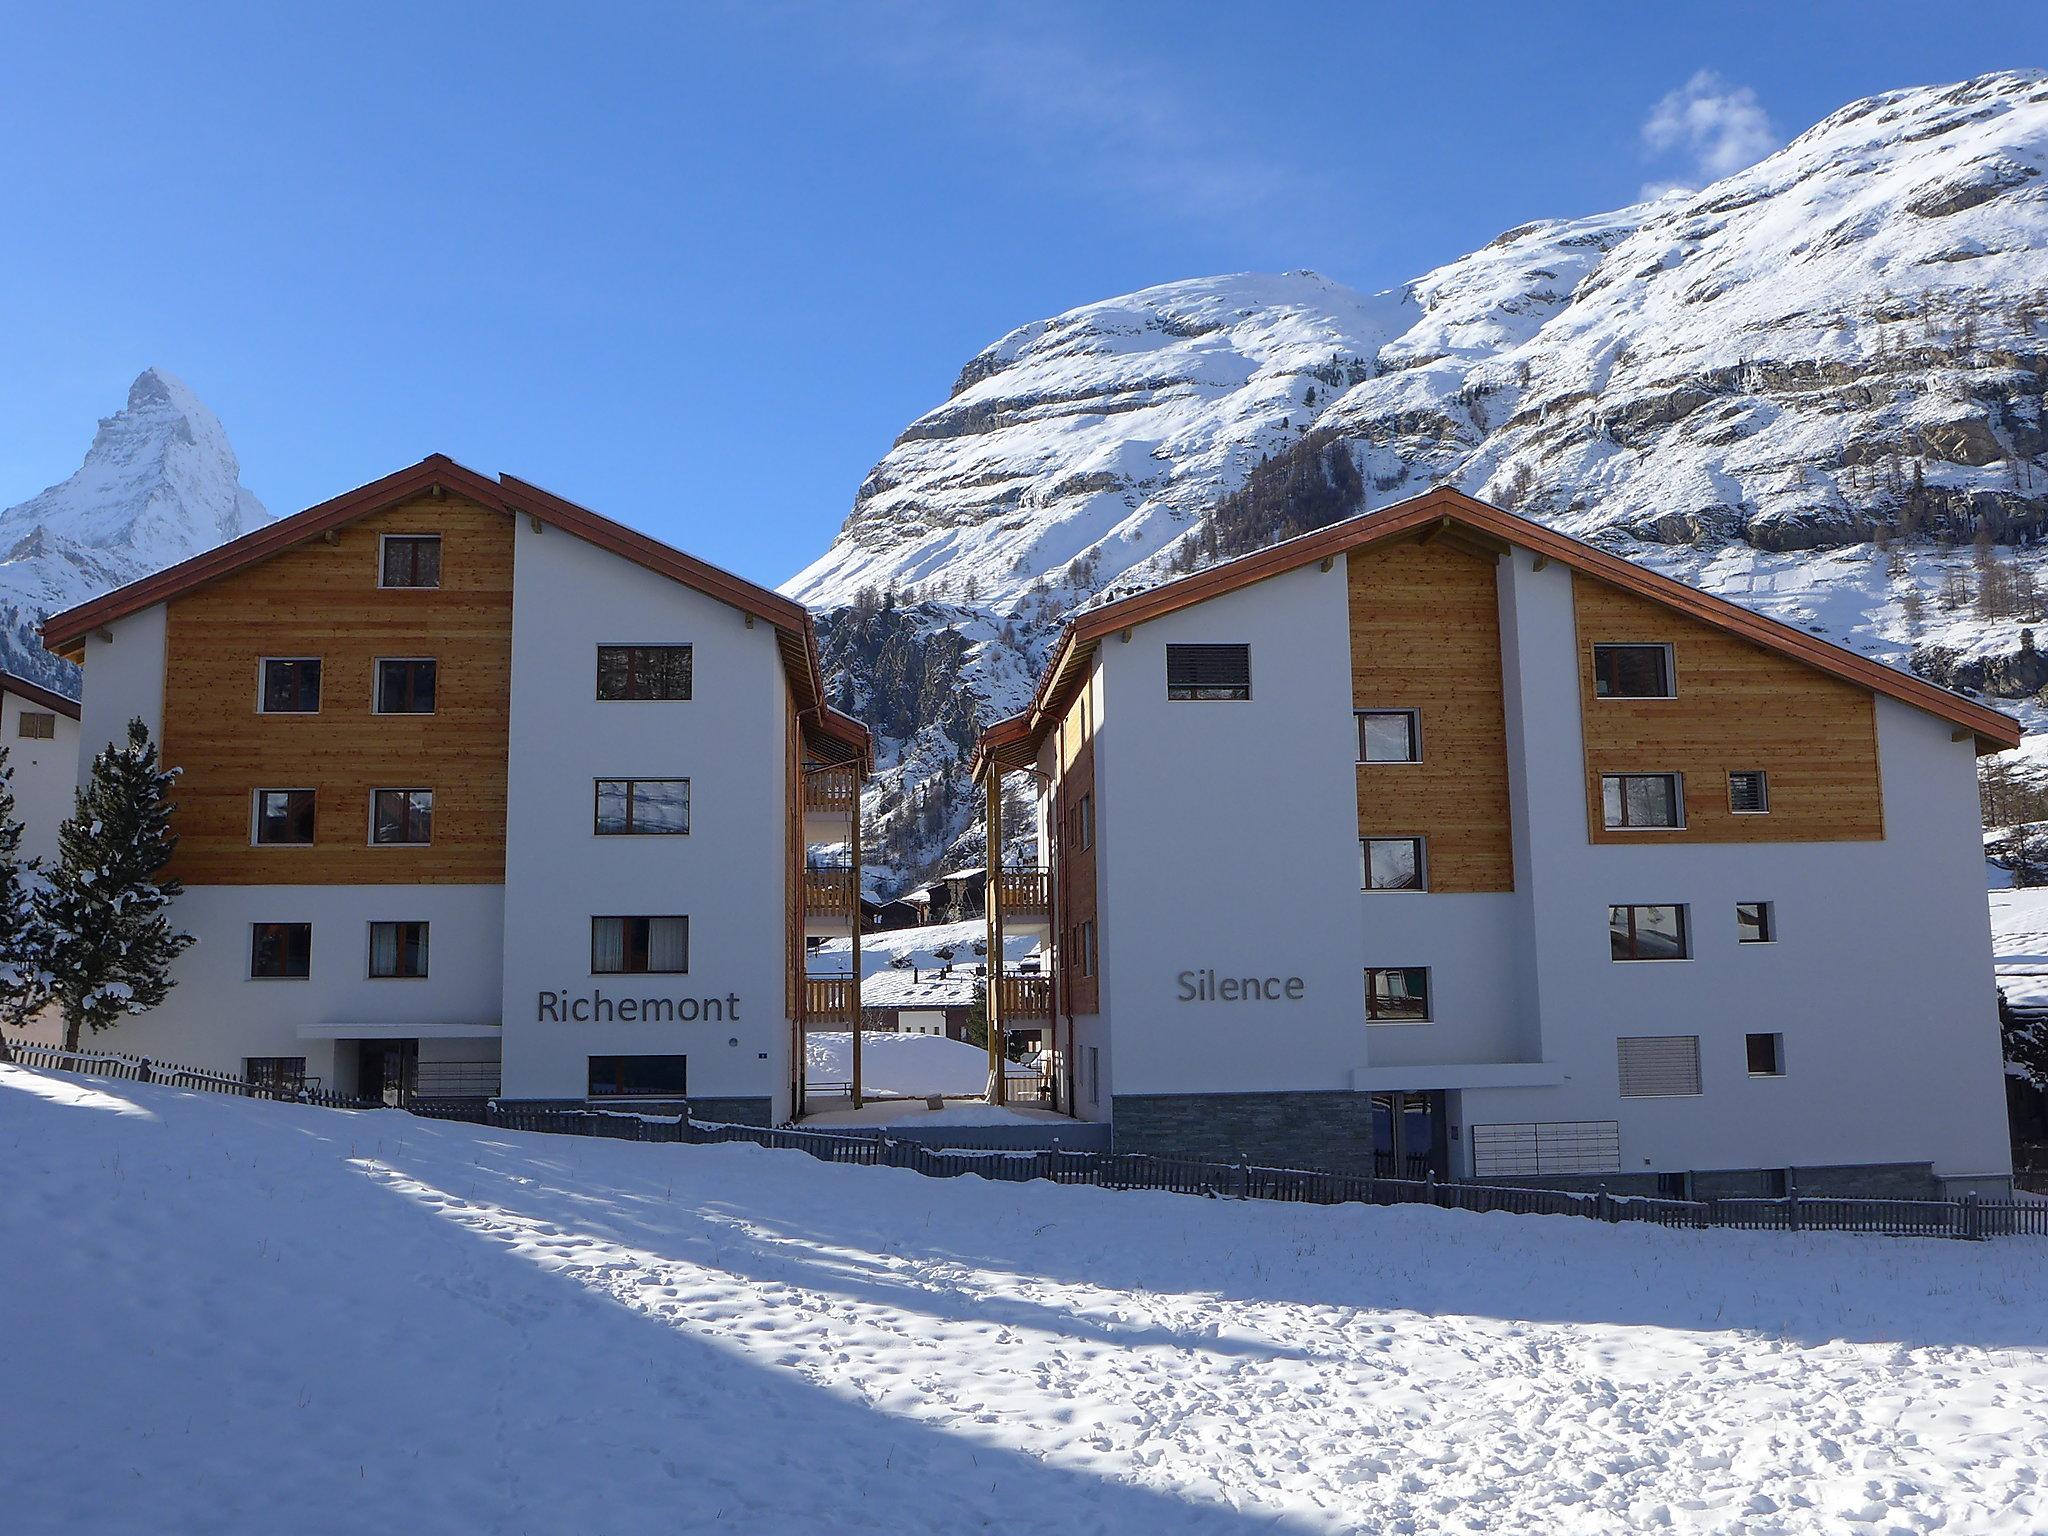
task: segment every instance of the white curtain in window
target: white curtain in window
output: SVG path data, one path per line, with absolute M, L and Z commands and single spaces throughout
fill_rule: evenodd
M 394 923 L 374 923 L 371 927 L 371 974 L 378 976 L 392 976 L 398 973 L 399 927 Z
M 625 919 L 613 917 L 593 918 L 593 970 L 597 972 L 617 972 L 624 970 L 626 928 Z
M 687 919 L 682 917 L 650 918 L 649 929 L 649 970 L 657 972 L 681 972 L 687 969 Z

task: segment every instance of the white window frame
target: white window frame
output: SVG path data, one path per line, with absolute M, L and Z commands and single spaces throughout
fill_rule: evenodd
M 1602 826 L 1604 831 L 1652 834 L 1678 832 L 1687 830 L 1687 816 L 1684 773 L 1659 769 L 1639 772 L 1629 771 L 1601 774 Z M 1605 811 L 1605 785 L 1610 780 L 1624 780 L 1642 778 L 1663 778 L 1672 780 L 1677 821 L 1668 825 L 1638 825 L 1607 822 Z M 1627 791 L 1623 790 L 1623 802 L 1625 807 Z
M 442 533 L 433 531 L 407 532 L 400 531 L 380 533 L 378 546 L 377 589 L 383 591 L 412 591 L 435 592 L 443 589 L 440 579 L 431 587 L 408 585 L 390 585 L 385 580 L 385 548 L 387 543 L 394 539 L 412 541 L 433 540 L 445 555 L 445 539 Z M 445 575 L 445 565 L 442 569 Z
M 257 661 L 257 674 L 255 682 L 255 711 L 262 715 L 275 714 L 285 717 L 304 717 L 317 715 L 322 712 L 326 695 L 324 657 L 319 655 L 261 655 Z M 266 680 L 267 666 L 274 662 L 313 662 L 320 666 L 320 705 L 313 710 L 271 710 L 266 707 Z
M 309 849 L 317 846 L 318 809 L 317 802 L 317 786 L 291 786 L 263 785 L 251 790 L 249 838 L 250 846 L 268 849 Z M 289 794 L 304 793 L 315 796 L 315 837 L 303 843 L 262 842 L 259 835 L 262 822 L 262 797 L 266 794 Z

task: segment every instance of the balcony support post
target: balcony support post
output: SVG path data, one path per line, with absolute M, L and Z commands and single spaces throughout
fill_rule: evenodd
M 857 766 L 850 770 L 853 778 L 850 829 L 851 876 L 850 913 L 851 950 L 849 992 L 851 1039 L 851 1101 L 856 1110 L 863 1106 L 863 1097 L 861 916 L 861 870 L 862 852 L 860 818 L 860 772 Z
M 1003 847 L 1001 767 L 990 761 L 986 773 L 986 852 L 987 886 L 984 905 L 988 955 L 986 970 L 987 998 L 985 1009 L 989 1065 L 989 1102 L 1001 1106 L 1006 1100 L 1006 1040 L 1003 1004 L 1003 903 L 1000 898 Z

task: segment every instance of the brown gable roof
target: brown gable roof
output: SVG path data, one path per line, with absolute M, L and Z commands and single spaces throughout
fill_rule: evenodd
M 78 658 L 91 631 L 237 571 L 340 526 L 439 488 L 510 515 L 530 516 L 721 601 L 773 626 L 809 748 L 833 761 L 852 756 L 871 766 L 872 746 L 867 728 L 832 709 L 824 698 L 824 680 L 812 620 L 800 604 L 510 475 L 493 480 L 436 453 L 420 462 L 51 617 L 42 626 L 43 643 L 50 651 Z
M 2018 746 L 2022 729 L 2012 717 L 1961 695 L 1604 551 L 1453 489 L 1439 488 L 1379 511 L 1366 513 L 1083 613 L 1067 625 L 1029 708 L 988 728 L 978 744 L 971 769 L 978 780 L 992 763 L 1007 768 L 1031 764 L 1046 733 L 1064 711 L 1103 637 L 1305 565 L 1386 540 L 1441 532 L 1491 548 L 1519 546 L 1855 683 L 1934 714 L 1977 736 L 1980 753 Z
M 80 705 L 77 701 L 9 671 L 0 668 L 0 695 L 11 693 L 39 706 L 76 720 L 80 717 Z

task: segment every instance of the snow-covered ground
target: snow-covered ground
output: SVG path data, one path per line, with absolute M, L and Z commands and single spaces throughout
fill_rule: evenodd
M 2048 1522 L 2048 1245 L 1616 1229 L 1576 1219 L 1250 1204 L 825 1166 L 796 1153 L 602 1142 L 104 1084 L 0 1067 L 0 1527 L 11 1536 L 293 1532 L 890 1533 L 1576 1532 L 2039 1532 Z
M 863 1088 L 866 1093 L 908 1096 L 941 1095 L 981 1095 L 988 1085 L 988 1053 L 983 1048 L 939 1036 L 863 1030 Z M 814 1085 L 851 1081 L 851 1031 L 815 1031 L 805 1034 L 807 1080 Z M 1036 1078 L 1036 1070 L 1011 1063 L 1008 1069 L 1012 1076 Z
M 1999 986 L 2010 1003 L 2048 1004 L 2048 888 L 2038 887 L 2022 889 L 1993 889 L 1988 895 Z

